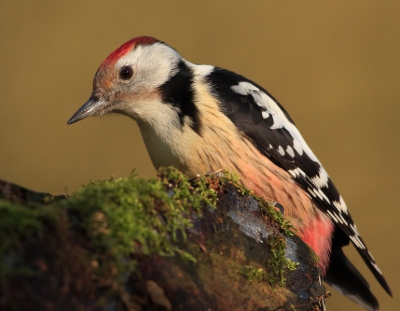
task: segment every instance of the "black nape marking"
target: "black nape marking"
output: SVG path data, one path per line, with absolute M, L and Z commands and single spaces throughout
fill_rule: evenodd
M 192 120 L 191 127 L 197 134 L 201 135 L 201 126 L 200 113 L 195 103 L 195 98 L 194 96 L 195 92 L 193 86 L 193 77 L 194 75 L 191 69 L 181 60 L 178 65 L 178 72 L 161 86 L 159 88 L 162 95 L 163 103 L 170 104 L 179 109 L 179 115 L 181 126 L 184 126 L 184 117 L 188 117 Z

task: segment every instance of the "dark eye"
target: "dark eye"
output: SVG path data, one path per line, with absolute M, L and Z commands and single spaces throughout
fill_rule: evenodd
M 123 80 L 129 80 L 133 75 L 133 69 L 129 66 L 125 66 L 120 69 L 119 77 Z

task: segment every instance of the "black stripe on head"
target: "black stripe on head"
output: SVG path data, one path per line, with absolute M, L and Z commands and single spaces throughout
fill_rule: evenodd
M 200 135 L 201 127 L 200 113 L 195 103 L 195 92 L 193 87 L 194 75 L 191 69 L 181 60 L 177 66 L 178 72 L 161 86 L 159 88 L 161 92 L 163 102 L 178 108 L 178 112 L 181 124 L 182 127 L 185 121 L 185 117 L 191 118 L 191 127 L 196 133 Z

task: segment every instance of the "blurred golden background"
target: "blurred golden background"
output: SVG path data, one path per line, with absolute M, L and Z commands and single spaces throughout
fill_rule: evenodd
M 363 236 L 392 288 L 395 298 L 391 299 L 378 285 L 352 247 L 346 251 L 369 281 L 381 304 L 381 310 L 400 310 L 400 273 L 398 268 L 400 223 L 399 195 L 400 175 L 399 117 L 400 113 L 400 1 L 254 1 L 250 2 L 216 1 L 5 1 L 0 3 L 0 88 L 1 94 L 0 127 L 0 178 L 40 191 L 56 194 L 74 191 L 92 179 L 102 179 L 111 176 L 127 176 L 135 167 L 140 176 L 149 177 L 155 174 L 135 122 L 123 116 L 111 116 L 101 119 L 89 119 L 67 127 L 66 122 L 90 95 L 93 75 L 102 61 L 117 47 L 134 36 L 150 35 L 167 42 L 191 62 L 217 65 L 240 73 L 265 87 L 278 99 L 289 112 L 307 141 L 324 165 L 344 197 Z M 329 310 L 363 310 L 333 290 L 333 297 L 327 300 Z

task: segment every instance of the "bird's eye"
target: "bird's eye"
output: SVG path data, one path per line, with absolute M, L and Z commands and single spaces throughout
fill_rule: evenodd
M 129 66 L 125 66 L 120 69 L 119 77 L 123 80 L 129 80 L 133 75 L 133 69 Z

